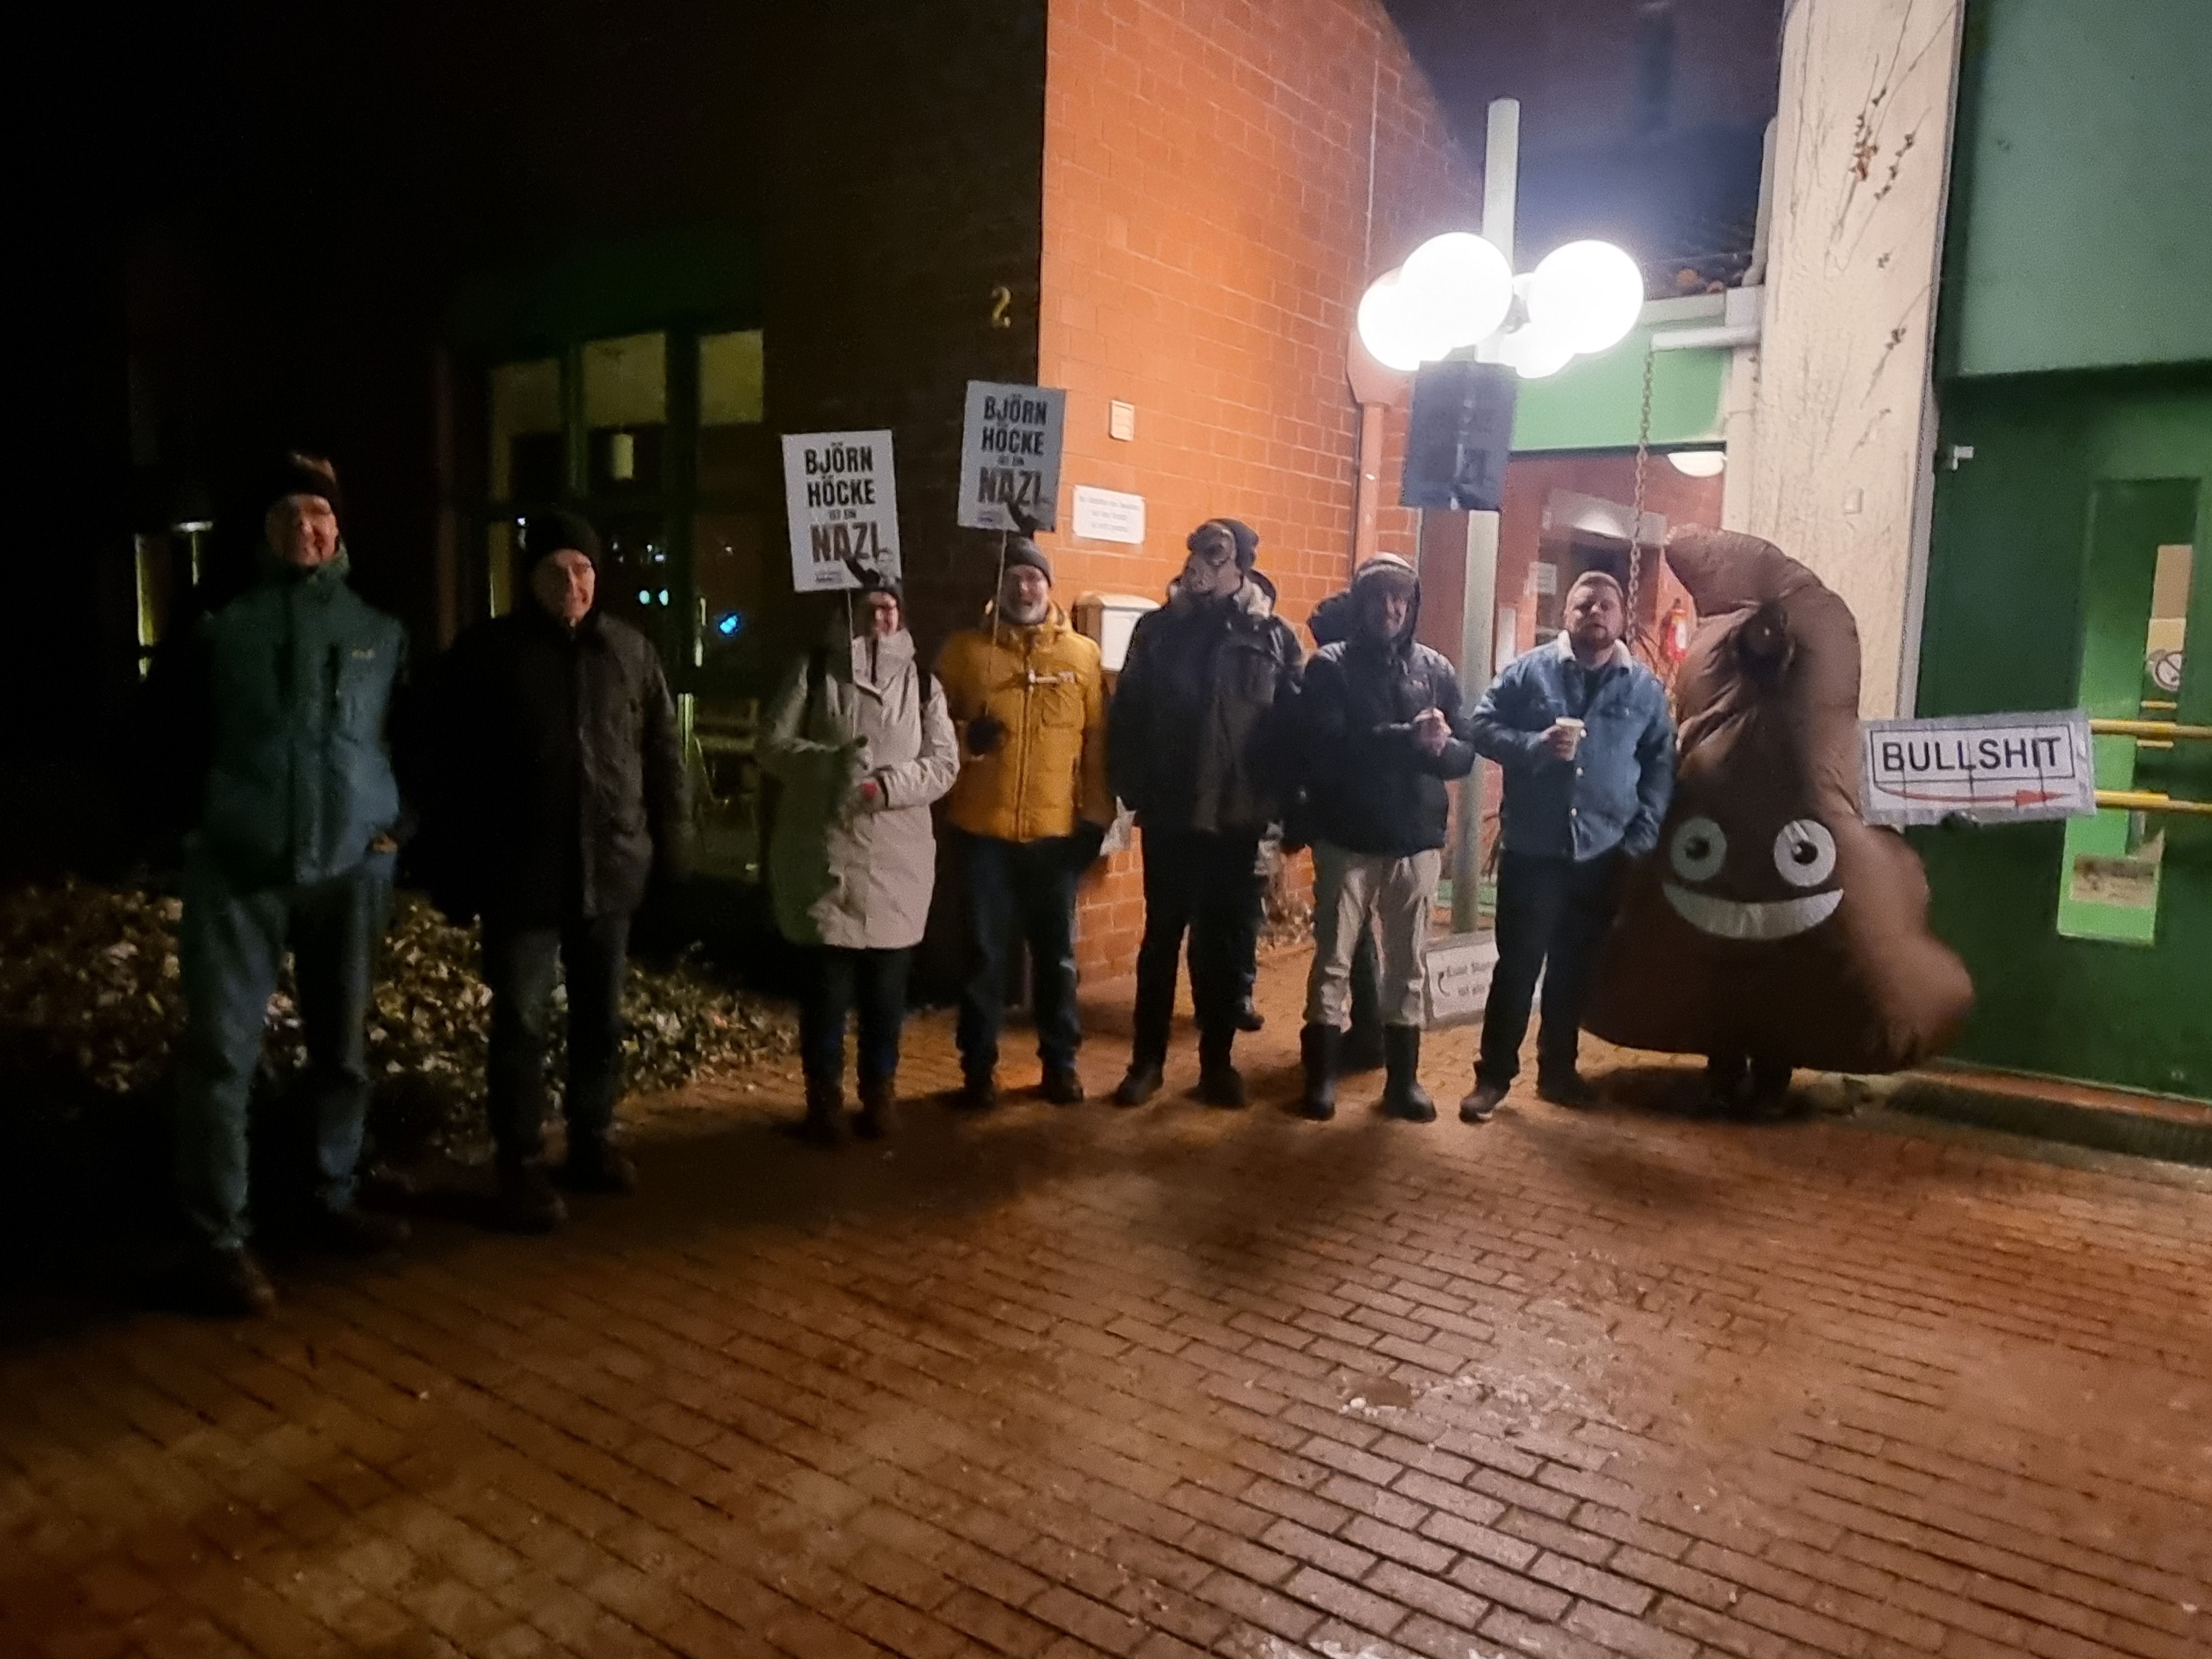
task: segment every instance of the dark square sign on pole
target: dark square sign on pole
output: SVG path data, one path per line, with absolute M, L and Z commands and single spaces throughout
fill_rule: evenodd
M 1449 359 L 1422 367 L 1414 383 L 1401 503 L 1407 507 L 1495 512 L 1501 508 L 1507 462 L 1510 458 L 1517 374 L 1509 365 Z

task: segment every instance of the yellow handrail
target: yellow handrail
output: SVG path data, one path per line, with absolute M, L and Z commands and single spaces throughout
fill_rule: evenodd
M 2152 792 L 2128 790 L 2099 790 L 2095 792 L 2095 803 L 2100 808 L 2197 816 L 2212 816 L 2212 802 L 2176 798 Z
M 2212 741 L 2212 726 L 2185 725 L 2166 721 L 2121 719 L 2091 719 L 2087 723 L 2093 734 L 2122 736 L 2166 741 Z

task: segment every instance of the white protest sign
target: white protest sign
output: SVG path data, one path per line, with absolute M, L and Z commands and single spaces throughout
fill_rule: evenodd
M 1074 536 L 1080 538 L 1141 545 L 1146 535 L 1146 501 L 1142 495 L 1078 484 L 1073 492 Z
M 893 577 L 901 575 L 892 434 L 889 430 L 787 434 L 782 441 L 794 586 L 800 592 L 854 588 L 860 585 L 848 561 Z
M 1492 934 L 1468 933 L 1431 940 L 1427 946 L 1426 969 L 1427 1027 L 1432 1028 L 1471 1020 L 1483 1013 L 1498 955 Z
M 1006 508 L 1011 502 L 1041 530 L 1054 530 L 1066 400 L 1062 389 L 970 380 L 967 387 L 957 523 L 964 527 L 1009 531 L 1019 529 Z
M 2095 787 L 2087 716 L 2080 710 L 1924 720 L 1868 721 L 1862 726 L 1863 762 L 1862 815 L 1869 823 L 1897 826 L 1932 823 L 1956 813 L 1983 822 L 2053 819 L 2094 814 Z

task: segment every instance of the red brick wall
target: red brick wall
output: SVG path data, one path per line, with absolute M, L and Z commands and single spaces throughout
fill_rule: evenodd
M 924 653 L 933 656 L 949 631 L 972 622 L 992 586 L 988 537 L 955 526 L 958 449 L 968 380 L 1033 380 L 1036 372 L 1046 0 L 1002 0 L 990 6 L 946 6 L 939 0 L 870 0 L 869 4 L 789 9 L 779 19 L 768 81 L 775 112 L 768 217 L 767 394 L 769 426 L 779 432 L 889 428 L 893 431 L 909 621 Z M 817 599 L 774 624 L 794 651 L 812 641 L 827 609 Z M 769 588 L 787 598 L 788 577 L 779 575 Z
M 1261 534 L 1261 566 L 1281 589 L 1284 613 L 1297 623 L 1350 575 L 1356 410 L 1345 384 L 1345 348 L 1364 286 L 1432 233 L 1478 220 L 1474 174 L 1450 147 L 1432 94 L 1377 0 L 1052 0 L 1048 33 L 1039 379 L 1069 392 L 1060 534 L 1048 537 L 1064 603 L 1091 590 L 1162 596 L 1192 526 L 1218 514 L 1244 518 Z M 1142 924 L 1135 854 L 1123 854 L 1085 893 L 1079 954 L 1086 970 L 1116 971 L 1131 962 Z M 1146 498 L 1147 539 L 1141 548 L 1078 541 L 1072 534 L 1072 492 L 1078 483 L 1133 492 Z M 1392 505 L 1382 513 L 1382 547 L 1411 556 L 1413 515 Z M 1382 474 L 1387 499 L 1395 501 L 1403 422 L 1391 422 Z M 1134 441 L 1108 436 L 1109 400 L 1135 405 Z M 1372 222 L 1369 222 L 1370 112 L 1373 118 Z

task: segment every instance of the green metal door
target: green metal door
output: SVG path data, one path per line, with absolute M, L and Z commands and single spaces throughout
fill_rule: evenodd
M 2186 672 L 2185 639 L 2212 634 L 2212 374 L 2198 370 L 2156 375 L 2051 376 L 1959 383 L 1946 392 L 1917 712 L 1929 716 L 2085 706 L 2094 717 L 2212 725 L 2212 672 Z M 2067 824 L 1922 831 L 1938 929 L 1962 952 L 1976 981 L 1978 1006 L 1955 1053 L 1981 1064 L 2212 1099 L 2212 818 L 2166 811 L 2108 810 Z M 2100 788 L 2212 800 L 2212 744 L 2108 736 L 2097 740 Z

